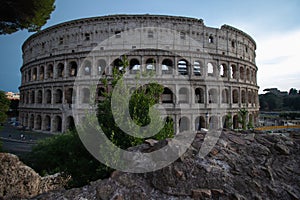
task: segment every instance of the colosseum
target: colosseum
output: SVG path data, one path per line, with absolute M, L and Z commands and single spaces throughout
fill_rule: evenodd
M 206 27 L 202 19 L 174 16 L 152 15 L 115 15 L 80 19 L 63 23 L 50 27 L 31 36 L 25 41 L 22 47 L 23 57 L 23 64 L 21 68 L 22 78 L 20 89 L 21 98 L 20 103 L 20 123 L 28 129 L 40 132 L 47 132 L 56 133 L 63 132 L 74 126 L 74 119 L 72 110 L 77 103 L 88 108 L 89 98 L 94 93 L 97 100 L 101 100 L 104 88 L 99 83 L 96 92 L 92 92 L 87 82 L 98 82 L 100 76 L 111 76 L 114 67 L 120 68 L 120 58 L 126 54 L 129 64 L 128 77 L 134 79 L 134 75 L 149 71 L 155 72 L 154 80 L 163 83 L 164 91 L 158 103 L 166 109 L 166 116 L 173 120 L 176 132 L 187 130 L 197 131 L 203 128 L 223 128 L 226 120 L 230 120 L 233 128 L 240 128 L 238 113 L 240 109 L 244 108 L 248 111 L 247 120 L 255 125 L 257 121 L 259 108 L 258 102 L 257 69 L 255 58 L 256 43 L 249 35 L 238 29 L 228 25 L 224 25 L 219 28 Z

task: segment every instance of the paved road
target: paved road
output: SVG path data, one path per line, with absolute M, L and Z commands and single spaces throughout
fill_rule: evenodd
M 9 124 L 4 124 L 4 126 L 1 130 L 0 133 L 0 137 L 2 144 L 2 148 L 4 152 L 8 152 L 13 153 L 17 155 L 20 155 L 31 151 L 32 148 L 37 141 L 48 137 L 52 136 L 51 134 L 39 133 L 28 131 L 18 130 L 14 127 Z

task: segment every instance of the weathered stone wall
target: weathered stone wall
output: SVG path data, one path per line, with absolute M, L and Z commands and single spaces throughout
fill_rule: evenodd
M 257 119 L 258 103 L 257 68 L 255 62 L 255 55 L 256 45 L 253 39 L 245 33 L 233 27 L 225 25 L 220 28 L 206 27 L 201 19 L 182 17 L 151 15 L 116 15 L 76 20 L 64 23 L 51 27 L 31 36 L 22 46 L 23 56 L 22 77 L 20 111 L 20 119 L 23 125 L 31 129 L 42 131 L 59 132 L 65 131 L 73 123 L 72 110 L 73 102 L 81 102 L 85 104 L 83 96 L 89 94 L 88 85 L 73 85 L 76 75 L 87 80 L 96 81 L 100 74 L 111 75 L 117 59 L 122 55 L 128 55 L 129 61 L 140 66 L 138 73 L 148 70 L 149 60 L 155 60 L 155 73 L 159 76 L 158 80 L 165 80 L 165 87 L 171 90 L 175 97 L 169 105 L 163 105 L 170 111 L 167 115 L 171 116 L 176 125 L 175 130 L 179 131 L 179 123 L 182 117 L 187 121 L 186 129 L 198 130 L 201 123 L 201 128 L 220 127 L 224 124 L 225 116 L 230 112 L 237 128 L 236 116 L 239 109 L 245 107 L 249 112 L 248 118 L 255 124 Z M 166 61 L 174 71 L 170 72 L 163 71 Z M 181 86 L 167 82 L 172 80 L 178 83 L 183 82 Z M 212 109 L 219 110 L 215 113 L 211 113 Z M 181 116 L 176 110 L 181 109 Z M 180 75 L 187 77 L 184 81 Z M 188 85 L 183 84 L 187 78 Z

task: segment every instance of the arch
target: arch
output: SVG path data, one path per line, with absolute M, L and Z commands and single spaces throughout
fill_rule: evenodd
M 222 92 L 222 103 L 229 103 L 229 94 L 228 89 L 223 89 Z
M 186 60 L 182 59 L 180 60 L 179 60 L 177 64 L 178 72 L 179 74 L 184 75 L 188 75 L 188 62 Z
M 196 88 L 195 91 L 195 103 L 199 103 L 203 104 L 204 102 L 204 90 L 201 88 Z
M 239 127 L 239 119 L 238 115 L 234 115 L 233 118 L 233 127 L 234 129 L 238 129 Z
M 35 122 L 36 120 L 35 125 L 35 130 L 41 130 L 42 128 L 42 120 L 41 115 L 37 115 L 36 118 Z
M 194 61 L 193 68 L 195 77 L 196 76 L 202 76 L 203 72 L 203 68 L 201 66 L 201 62 L 199 61 Z
M 51 64 L 50 63 L 47 67 L 47 69 L 46 74 L 47 78 L 53 78 L 53 65 Z
M 98 72 L 96 73 L 99 75 L 105 75 L 106 74 L 105 70 L 107 65 L 106 61 L 103 59 L 101 59 L 97 61 L 98 70 L 97 68 Z
M 50 131 L 51 129 L 51 117 L 48 115 L 47 114 L 44 118 L 43 123 L 43 131 Z
M 202 129 L 200 128 L 205 128 L 205 118 L 202 116 L 198 116 L 195 120 L 195 131 L 199 131 Z
M 68 88 L 65 93 L 65 97 L 66 103 L 71 104 L 73 103 L 73 88 Z
M 69 76 L 72 77 L 78 76 L 77 75 L 78 66 L 77 63 L 75 61 L 71 61 L 69 64 Z
M 64 77 L 64 64 L 63 63 L 59 63 L 57 66 L 57 78 L 61 78 Z
M 179 120 L 179 132 L 188 131 L 189 129 L 189 119 L 186 117 L 181 117 Z
M 173 63 L 171 59 L 164 59 L 162 62 L 162 74 L 171 74 L 173 73 L 172 69 L 173 67 Z
M 223 63 L 223 65 L 222 63 L 219 67 L 220 74 L 220 77 L 225 78 L 229 77 L 228 76 L 228 69 L 227 65 Z
M 97 89 L 97 95 L 99 101 L 100 99 L 100 101 L 104 99 L 105 97 L 105 88 L 101 87 Z
M 214 103 L 212 104 L 217 103 L 218 103 L 218 94 L 217 89 L 213 88 L 211 89 L 210 89 L 208 93 L 209 97 L 209 103 Z
M 162 103 L 174 103 L 174 97 L 173 93 L 169 88 L 165 87 L 162 95 Z
M 237 79 L 237 66 L 233 64 L 230 66 L 231 72 L 231 78 L 233 79 Z
M 55 94 L 55 103 L 58 104 L 62 103 L 63 95 L 62 90 L 60 89 L 56 89 Z
M 89 103 L 90 99 L 90 90 L 87 88 L 83 88 L 82 91 L 82 103 Z
M 68 116 L 66 120 L 66 126 L 67 130 L 75 130 L 76 129 L 75 122 L 73 116 Z
M 140 64 L 139 60 L 138 60 L 134 58 L 130 60 L 129 65 L 130 73 L 134 74 L 138 73 L 139 70 L 140 72 Z
M 246 103 L 246 94 L 245 90 L 242 90 L 241 93 L 241 101 L 242 103 Z
M 251 76 L 250 69 L 248 67 L 246 70 L 246 80 L 249 81 L 251 80 Z
M 87 60 L 85 60 L 83 66 L 82 65 L 83 75 L 87 76 L 90 75 L 91 75 L 92 65 L 91 61 Z
M 219 121 L 217 116 L 211 116 L 209 119 L 209 128 L 212 129 L 218 129 L 219 128 L 218 123 L 219 125 Z
M 29 120 L 29 129 L 34 129 L 34 116 L 35 115 L 31 114 Z
M 61 117 L 57 115 L 58 116 L 55 116 L 53 123 L 53 131 L 56 132 L 62 132 L 62 118 Z
M 239 103 L 239 94 L 237 89 L 234 89 L 232 93 L 232 97 L 233 103 L 236 103 L 234 104 Z
M 38 90 L 37 95 L 37 103 L 39 103 L 40 104 L 44 102 L 42 102 L 43 100 L 43 94 L 42 90 Z
M 30 94 L 30 103 L 33 104 L 35 103 L 35 92 L 33 89 Z
M 189 103 L 189 96 L 188 89 L 186 88 L 180 88 L 179 93 L 179 103 Z
M 114 60 L 113 63 L 113 69 L 115 70 L 119 70 L 117 71 L 124 73 L 122 72 L 126 72 L 125 71 L 123 64 L 123 61 L 119 58 L 118 58 Z
M 213 64 L 209 62 L 207 65 L 207 75 L 211 77 L 215 76 L 214 75 L 214 68 Z
M 245 71 L 243 66 L 242 65 L 239 69 L 240 75 L 240 79 L 243 80 L 244 80 L 245 76 Z
M 214 38 L 211 34 L 208 38 L 208 43 L 212 43 L 210 44 L 214 43 Z
M 223 129 L 224 128 L 231 128 L 232 124 L 232 122 L 231 115 L 224 115 L 222 118 Z
M 33 68 L 32 79 L 34 81 L 38 80 L 37 79 L 37 68 L 35 68 L 37 67 Z
M 44 76 L 45 72 L 44 69 L 45 71 L 44 66 L 41 66 L 39 69 L 39 80 L 44 80 L 44 79 L 45 74 Z
M 50 89 L 47 89 L 45 93 L 45 103 L 47 104 L 51 104 L 52 102 L 52 93 Z
M 156 69 L 156 60 L 153 58 L 149 58 L 148 60 L 147 58 L 146 65 L 146 70 L 149 71 L 155 71 Z

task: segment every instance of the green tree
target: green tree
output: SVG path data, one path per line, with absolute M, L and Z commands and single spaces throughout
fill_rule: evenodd
M 10 102 L 7 98 L 4 91 L 0 91 L 0 123 L 2 123 L 6 121 L 7 117 L 6 113 L 9 109 Z
M 247 129 L 247 117 L 248 111 L 244 108 L 243 108 L 239 110 L 239 122 L 242 126 L 242 129 L 245 130 Z
M 55 0 L 2 0 L 0 4 L 0 34 L 10 34 L 20 30 L 27 29 L 30 31 L 37 31 L 41 29 L 41 28 L 47 21 L 50 17 L 50 14 L 54 11 L 55 7 L 54 4 Z

